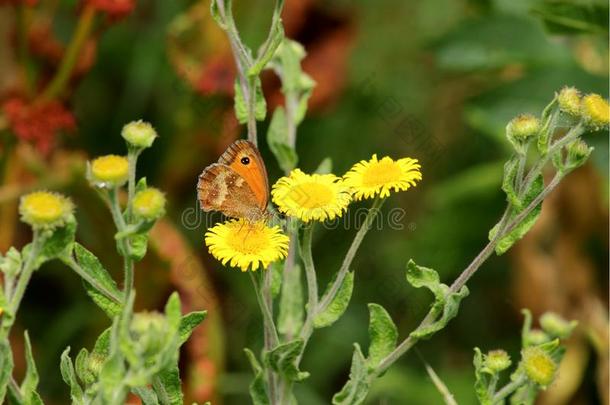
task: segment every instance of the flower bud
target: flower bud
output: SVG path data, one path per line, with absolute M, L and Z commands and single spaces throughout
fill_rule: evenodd
M 524 146 L 529 139 L 535 136 L 539 133 L 541 126 L 539 119 L 530 114 L 522 114 L 510 121 L 506 128 L 506 133 L 509 140 L 519 153 L 525 153 Z
M 485 358 L 485 365 L 488 369 L 494 373 L 498 373 L 508 368 L 511 364 L 511 360 L 509 356 L 506 351 L 502 350 L 495 350 L 488 352 Z
M 163 193 L 159 190 L 155 188 L 150 187 L 137 193 L 133 198 L 132 205 L 133 212 L 135 216 L 147 220 L 153 220 L 159 218 L 165 214 L 165 209 L 166 199 Z
M 533 329 L 527 333 L 525 345 L 528 346 L 533 346 L 542 344 L 547 342 L 551 340 L 550 336 L 547 335 L 543 330 L 537 329 Z
M 577 139 L 566 146 L 567 153 L 566 166 L 571 169 L 573 169 L 581 166 L 585 163 L 592 152 L 593 148 L 588 146 L 582 139 Z
M 129 145 L 139 149 L 147 148 L 151 146 L 158 135 L 150 123 L 140 120 L 134 121 L 127 124 L 123 127 L 121 135 L 127 141 Z
M 541 386 L 544 387 L 548 386 L 553 380 L 558 367 L 556 363 L 548 353 L 539 347 L 527 347 L 522 352 L 522 365 L 525 372 L 529 379 Z
M 137 350 L 143 358 L 153 357 L 160 352 L 166 342 L 167 336 L 169 332 L 169 326 L 165 316 L 157 312 L 142 312 L 134 314 L 130 327 L 130 331 Z
M 567 87 L 562 88 L 557 96 L 557 100 L 561 111 L 562 111 L 572 116 L 580 116 L 580 111 L 581 99 L 580 92 L 574 87 L 569 87 L 565 86 Z
M 540 321 L 541 326 L 546 333 L 555 337 L 561 338 L 565 338 L 569 336 L 577 325 L 578 321 L 568 321 L 559 315 L 555 313 L 551 312 L 547 312 L 541 316 Z
M 13 278 L 17 276 L 21 270 L 22 265 L 23 261 L 22 257 L 21 252 L 13 247 L 11 247 L 3 258 L 0 254 L 0 271 L 10 278 Z
M 581 106 L 581 114 L 586 124 L 590 127 L 597 130 L 608 126 L 610 122 L 610 107 L 607 100 L 606 100 L 597 94 L 588 94 L 582 99 Z
M 74 207 L 71 201 L 67 198 L 57 193 L 53 193 L 44 191 L 38 191 L 23 196 L 20 201 L 19 210 L 21 216 L 21 220 L 36 229 L 42 229 L 49 230 L 64 225 L 66 221 L 73 213 Z
M 99 157 L 90 162 L 88 169 L 88 176 L 91 182 L 100 187 L 110 187 L 121 186 L 127 181 L 129 168 L 128 159 L 122 156 L 112 155 L 108 155 Z

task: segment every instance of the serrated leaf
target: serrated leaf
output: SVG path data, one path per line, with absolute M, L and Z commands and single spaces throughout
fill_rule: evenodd
M 263 371 L 256 357 L 252 351 L 245 347 L 244 351 L 250 363 L 254 373 L 254 378 L 249 387 L 249 392 L 254 405 L 270 405 L 267 393 Z
M 398 336 L 398 332 L 396 327 L 390 316 L 384 308 L 377 304 L 371 303 L 368 304 L 370 316 L 369 329 L 369 334 L 370 342 L 369 349 L 368 364 L 370 369 L 375 369 L 383 359 L 395 349 Z
M 309 376 L 309 372 L 301 372 L 298 367 L 297 361 L 304 347 L 304 343 L 303 339 L 295 339 L 293 341 L 279 345 L 266 354 L 266 360 L 271 368 L 291 381 L 301 381 L 305 379 Z
M 285 110 L 282 106 L 277 106 L 273 114 L 272 119 L 267 132 L 267 140 L 269 147 L 276 158 L 281 169 L 285 172 L 289 172 L 296 167 L 298 160 L 298 156 L 295 150 L 291 145 L 288 138 L 288 127 Z
M 330 326 L 340 318 L 347 308 L 351 299 L 353 289 L 354 277 L 353 272 L 348 272 L 344 279 L 335 296 L 325 310 L 316 315 L 314 319 L 314 328 L 320 328 Z M 324 296 L 329 292 L 333 283 L 331 281 Z
M 0 364 L 0 403 L 4 403 L 4 400 L 6 395 L 7 387 L 11 377 L 14 364 L 13 363 L 13 358 L 11 348 L 8 339 L 5 338 L 0 340 L 0 358 L 2 361 Z
M 71 399 L 73 404 L 84 404 L 84 396 L 83 391 L 80 385 L 77 380 L 73 364 L 71 358 L 69 357 L 70 347 L 68 347 L 61 355 L 60 369 L 62 377 L 65 383 L 70 387 L 70 391 Z
M 433 293 L 434 299 L 431 310 L 434 317 L 434 321 L 427 325 L 420 327 L 411 333 L 410 336 L 415 339 L 426 339 L 445 327 L 449 321 L 457 315 L 461 300 L 469 294 L 469 290 L 466 286 L 462 287 L 458 292 L 452 293 L 447 285 L 440 283 L 438 273 L 432 269 L 419 266 L 410 260 L 407 266 L 407 279 L 410 284 L 417 288 L 425 287 Z
M 165 368 L 158 373 L 159 384 L 154 383 L 153 386 L 158 398 L 159 398 L 162 405 L 183 405 L 183 397 L 179 369 L 177 363 Z
M 76 259 L 79 265 L 88 277 L 98 285 L 111 294 L 116 297 L 120 297 L 121 293 L 118 288 L 115 282 L 95 255 L 78 243 L 75 243 L 74 248 Z M 94 302 L 111 318 L 121 313 L 122 309 L 122 305 L 109 297 L 104 293 L 95 288 L 93 284 L 83 279 L 85 289 Z
M 235 113 L 238 120 L 241 124 L 248 123 L 248 107 L 240 82 L 240 78 L 237 78 L 234 85 L 235 95 L 234 99 L 235 107 Z M 261 121 L 265 119 L 267 110 L 266 101 L 263 92 L 260 78 L 256 77 L 256 78 L 249 79 L 253 81 L 255 90 L 254 95 L 255 99 L 254 114 L 256 120 Z
M 189 338 L 194 330 L 205 318 L 207 314 L 207 311 L 195 311 L 181 317 L 179 329 L 179 344 L 181 345 L 185 343 Z
M 522 222 L 515 227 L 510 233 L 504 236 L 499 240 L 495 250 L 498 255 L 501 255 L 511 248 L 513 244 L 522 238 L 533 226 L 540 215 L 542 208 L 542 203 L 540 203 L 524 218 Z M 525 193 L 522 204 L 524 210 L 543 190 L 544 186 L 544 181 L 542 175 L 539 175 L 534 181 L 529 189 Z M 523 210 L 518 210 L 512 217 L 513 218 Z
M 301 277 L 301 268 L 298 264 L 294 264 L 290 270 L 284 272 L 279 306 L 278 325 L 278 331 L 283 334 L 294 334 L 299 332 L 303 324 L 303 293 Z
M 355 349 L 353 354 L 349 380 L 342 389 L 342 390 L 334 395 L 332 399 L 332 405 L 357 405 L 362 404 L 368 393 L 370 384 L 366 361 L 358 344 L 354 344 Z
M 508 203 L 517 209 L 521 209 L 521 201 L 519 197 L 517 192 L 514 187 L 516 178 L 518 173 L 519 162 L 520 158 L 516 157 L 509 160 L 504 166 L 504 174 L 502 186 L 502 190 L 506 193 Z

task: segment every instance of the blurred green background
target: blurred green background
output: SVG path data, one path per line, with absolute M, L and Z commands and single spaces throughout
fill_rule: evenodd
M 296 389 L 302 404 L 326 404 L 347 378 L 353 342 L 367 343 L 367 302 L 376 302 L 388 309 L 404 337 L 426 313 L 431 296 L 409 287 L 403 275 L 408 258 L 438 270 L 445 283 L 450 283 L 486 243 L 487 233 L 504 209 L 504 196 L 500 189 L 503 163 L 512 153 L 504 137 L 504 125 L 518 113 L 538 114 L 564 84 L 608 97 L 608 3 L 594 0 L 498 0 L 342 1 L 287 0 L 284 18 L 288 36 L 303 43 L 309 53 L 304 69 L 318 82 L 307 118 L 299 128 L 297 146 L 303 171 L 313 171 L 326 156 L 332 159 L 334 173 L 341 175 L 354 163 L 373 154 L 419 158 L 424 178 L 418 187 L 392 197 L 384 209 L 388 213 L 403 208 L 394 225 L 370 232 L 354 263 L 356 282 L 352 302 L 344 317 L 332 327 L 315 333 L 302 366 L 313 375 Z M 73 174 L 65 181 L 53 181 L 56 161 L 71 161 L 73 153 L 89 156 L 125 152 L 119 130 L 126 122 L 141 118 L 154 124 L 161 137 L 142 157 L 138 173 L 166 192 L 170 205 L 167 224 L 176 234 L 158 233 L 159 250 L 137 267 L 138 307 L 152 309 L 163 304 L 171 289 L 185 289 L 192 305 L 211 309 L 215 315 L 195 341 L 206 349 L 187 348 L 183 362 L 190 399 L 225 404 L 248 404 L 247 387 L 251 375 L 242 347 L 261 348 L 261 320 L 248 276 L 214 262 L 203 246 L 206 217 L 196 212 L 195 185 L 198 172 L 215 160 L 229 142 L 245 133 L 232 119 L 231 81 L 233 70 L 225 39 L 207 15 L 207 1 L 139 0 L 134 14 L 99 31 L 94 67 L 73 82 L 66 103 L 77 119 L 77 132 L 60 138 L 52 155 L 36 160 L 38 171 L 22 160 L 26 181 L 4 178 L 3 189 L 16 183 L 30 187 L 54 185 L 75 199 L 79 224 L 78 238 L 119 275 L 119 260 L 113 246 L 109 215 L 81 175 Z M 462 405 L 474 403 L 473 347 L 485 350 L 504 348 L 517 359 L 522 307 L 530 307 L 536 316 L 550 309 L 581 321 L 579 331 L 568 344 L 567 366 L 540 402 L 548 404 L 608 404 L 608 134 L 599 132 L 586 138 L 596 148 L 591 161 L 569 178 L 545 205 L 545 213 L 534 231 L 505 256 L 490 259 L 470 284 L 471 295 L 445 331 L 418 346 L 419 354 L 435 369 Z M 36 273 L 19 314 L 19 326 L 30 331 L 41 375 L 40 393 L 52 404 L 67 403 L 69 394 L 57 368 L 63 347 L 89 347 L 107 322 L 102 312 L 87 298 L 76 276 L 55 262 Z M 433 404 L 442 402 L 416 353 L 412 351 L 374 385 L 368 404 Z M 354 233 L 352 226 L 317 232 L 314 253 L 322 289 L 339 266 Z M 255 46 L 266 36 L 272 7 L 271 0 L 234 1 L 238 24 L 247 42 Z M 0 6 L 2 32 L 1 91 L 9 95 L 14 81 L 13 10 Z M 50 31 L 63 43 L 71 37 L 77 16 L 77 1 L 56 2 Z M 15 229 L 2 243 L 21 245 L 29 239 L 28 230 L 5 216 L 1 227 Z M 172 247 L 162 248 L 167 238 L 183 235 L 187 261 L 176 264 L 171 262 Z M 270 72 L 263 77 L 265 93 L 271 107 L 279 103 L 278 82 Z M 281 174 L 261 135 L 261 148 L 273 183 Z M 202 275 L 202 286 L 191 283 L 191 263 Z M 0 203 L 10 207 L 16 199 L 3 198 Z M 264 135 L 268 121 L 258 127 Z

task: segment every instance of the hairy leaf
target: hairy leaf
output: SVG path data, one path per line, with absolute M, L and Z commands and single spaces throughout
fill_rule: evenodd
M 207 314 L 207 311 L 195 311 L 181 317 L 179 329 L 179 344 L 182 345 L 187 341 L 195 327 L 197 327 L 205 318 Z
M 351 299 L 353 289 L 354 277 L 353 272 L 348 272 L 344 279 L 335 296 L 326 309 L 315 316 L 314 321 L 314 328 L 320 328 L 330 326 L 340 318 L 347 308 Z M 333 283 L 331 281 L 324 296 L 328 294 Z
M 305 379 L 309 376 L 309 372 L 301 372 L 298 367 L 297 361 L 299 356 L 303 350 L 304 344 L 303 339 L 295 339 L 295 340 L 280 345 L 268 352 L 266 356 L 266 360 L 270 367 L 291 381 L 301 381 Z
M 0 403 L 4 403 L 7 387 L 11 377 L 14 364 L 13 363 L 13 358 L 11 348 L 8 339 L 0 339 L 0 357 L 2 361 L 0 365 Z
M 247 348 L 245 348 L 244 351 L 250 363 L 254 373 L 254 378 L 249 387 L 250 395 L 254 405 L 270 405 L 267 394 L 266 386 L 262 368 L 253 352 Z
M 278 322 L 278 329 L 281 334 L 294 334 L 299 332 L 303 324 L 303 294 L 301 280 L 301 269 L 298 264 L 294 264 L 292 268 L 283 274 L 283 281 L 280 299 Z
M 368 393 L 370 384 L 366 361 L 358 344 L 354 344 L 355 349 L 353 354 L 349 380 L 344 386 L 341 391 L 335 394 L 332 399 L 332 405 L 357 405 L 362 404 Z
M 370 341 L 368 361 L 369 368 L 373 369 L 377 367 L 383 358 L 392 352 L 396 346 L 398 336 L 398 332 L 396 327 L 390 316 L 384 308 L 377 304 L 372 303 L 368 304 L 370 316 L 369 329 L 369 333 Z
M 288 172 L 295 168 L 298 162 L 298 156 L 294 148 L 292 147 L 288 138 L 288 127 L 285 110 L 280 106 L 275 109 L 267 133 L 267 140 L 269 147 L 276 158 L 280 167 L 284 172 Z
M 243 124 L 248 122 L 248 106 L 240 83 L 240 79 L 238 77 L 235 82 L 235 97 L 234 99 L 236 116 L 239 122 Z M 265 119 L 267 110 L 266 101 L 262 89 L 260 78 L 256 77 L 256 78 L 251 79 L 254 83 L 255 91 L 253 95 L 255 98 L 254 115 L 256 120 L 261 121 Z
M 69 347 L 61 354 L 60 370 L 64 381 L 70 388 L 71 399 L 73 404 L 84 404 L 84 394 L 82 389 L 79 383 L 78 383 L 73 364 L 71 358 L 69 357 L 70 347 Z

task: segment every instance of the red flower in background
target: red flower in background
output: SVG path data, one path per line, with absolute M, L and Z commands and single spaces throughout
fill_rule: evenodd
M 134 9 L 136 4 L 136 0 L 85 0 L 87 4 L 95 8 L 99 11 L 107 13 L 108 17 L 113 20 L 117 20 L 125 17 L 131 13 Z
M 53 145 L 56 134 L 60 131 L 70 131 L 75 130 L 76 124 L 73 114 L 58 101 L 54 101 L 38 104 L 29 104 L 27 101 L 17 97 L 13 97 L 4 102 L 2 106 L 4 113 L 8 120 L 12 130 L 20 140 L 33 143 L 43 154 L 47 154 Z
M 37 4 L 38 0 L 0 0 L 0 5 L 10 4 L 14 5 L 23 4 L 29 6 L 34 6 Z

